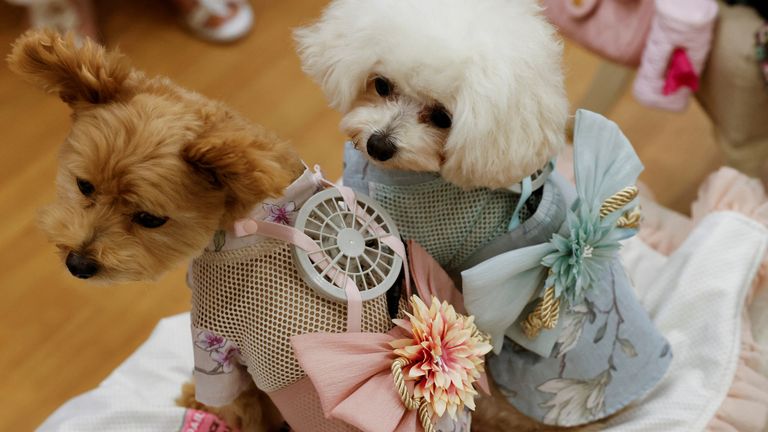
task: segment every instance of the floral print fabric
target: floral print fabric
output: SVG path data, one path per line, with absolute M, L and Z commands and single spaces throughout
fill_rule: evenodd
M 212 406 L 221 406 L 229 403 L 247 387 L 251 378 L 241 360 L 240 351 L 236 344 L 220 335 L 205 329 L 197 328 L 193 325 L 191 329 L 192 334 L 194 357 L 194 375 L 196 383 L 196 399 L 202 403 Z
M 509 339 L 505 339 L 501 354 L 488 358 L 488 367 L 497 383 L 510 402 L 524 413 L 551 425 L 572 426 L 587 423 L 610 415 L 643 396 L 654 387 L 665 374 L 673 358 L 670 346 L 662 335 L 655 331 L 647 315 L 635 298 L 627 277 L 618 261 L 614 261 L 607 276 L 601 280 L 599 289 L 587 295 L 587 299 L 583 304 L 573 307 L 563 321 L 562 328 L 550 357 L 542 357 L 521 347 Z

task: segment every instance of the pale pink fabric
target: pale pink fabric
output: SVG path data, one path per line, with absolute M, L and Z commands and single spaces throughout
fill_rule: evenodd
M 768 377 L 757 372 L 761 359 L 768 354 L 757 345 L 752 337 L 750 321 L 747 313 L 745 312 L 742 319 L 742 349 L 733 383 L 723 404 L 708 426 L 707 430 L 713 432 L 762 432 L 768 423 Z
M 353 333 L 342 333 L 336 334 L 324 333 L 299 335 L 291 338 L 297 358 L 318 392 L 321 405 L 327 418 L 340 420 L 355 427 L 373 432 L 417 432 L 420 428 L 416 411 L 406 410 L 394 386 L 390 368 L 395 358 L 393 350 L 389 343 L 397 338 L 389 334 Z
M 629 66 L 635 66 L 639 64 L 654 12 L 654 0 L 644 0 L 618 1 L 612 0 L 543 0 L 544 12 L 547 17 L 565 35 L 605 58 Z
M 756 179 L 750 178 L 731 168 L 722 168 L 710 176 L 701 186 L 698 199 L 692 205 L 692 218 L 695 225 L 709 213 L 716 211 L 733 211 L 743 214 L 760 223 L 768 226 L 768 196 L 761 182 Z M 762 263 L 746 302 L 750 303 L 757 289 L 764 286 L 768 275 L 768 259 Z
M 433 296 L 452 305 L 457 312 L 464 315 L 467 313 L 465 308 L 462 294 L 456 289 L 452 279 L 425 249 L 413 240 L 408 240 L 409 261 L 413 274 L 412 276 L 419 296 L 426 301 Z
M 641 205 L 643 218 L 638 236 L 645 243 L 657 251 L 667 256 L 672 254 L 687 238 L 693 229 L 694 225 L 690 218 L 660 205 L 643 192 L 643 188 L 641 188 Z
M 349 432 L 359 430 L 339 420 L 330 419 L 326 418 L 322 410 L 319 398 L 312 382 L 308 376 L 282 389 L 268 394 L 285 419 L 290 419 L 291 429 L 300 432 Z

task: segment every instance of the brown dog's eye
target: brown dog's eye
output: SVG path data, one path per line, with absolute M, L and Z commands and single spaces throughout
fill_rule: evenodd
M 387 96 L 391 95 L 392 89 L 392 85 L 388 79 L 381 77 L 376 77 L 374 80 L 374 84 L 377 94 L 383 97 L 387 97 Z
M 95 192 L 95 188 L 93 184 L 83 179 L 79 178 L 76 179 L 77 185 L 79 190 L 84 196 L 89 197 Z
M 452 120 L 450 115 L 444 108 L 437 107 L 432 110 L 429 114 L 429 120 L 431 124 L 438 128 L 443 129 L 449 129 L 452 125 Z
M 132 217 L 132 222 L 146 228 L 157 228 L 165 224 L 169 218 L 165 217 L 156 216 L 146 212 L 136 212 Z

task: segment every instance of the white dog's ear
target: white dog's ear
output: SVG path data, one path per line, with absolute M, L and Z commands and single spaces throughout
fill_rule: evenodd
M 537 65 L 547 69 L 535 71 L 514 70 L 518 66 L 512 65 L 508 71 L 496 70 L 488 73 L 476 72 L 477 76 L 468 77 L 457 94 L 453 114 L 453 125 L 445 145 L 444 154 L 445 160 L 440 174 L 447 180 L 464 188 L 486 187 L 491 188 L 506 188 L 520 181 L 542 167 L 562 149 L 565 143 L 566 123 L 569 111 L 558 56 L 550 52 L 550 57 Z
M 370 46 L 366 48 L 363 41 L 354 36 L 354 31 L 348 27 L 355 22 L 350 17 L 355 16 L 353 12 L 357 2 L 332 2 L 318 21 L 308 26 L 294 30 L 294 36 L 303 70 L 320 85 L 331 107 L 341 112 L 347 112 L 360 92 L 364 90 L 371 68 L 375 61 Z

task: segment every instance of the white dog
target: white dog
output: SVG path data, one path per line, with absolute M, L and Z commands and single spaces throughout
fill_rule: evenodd
M 384 167 L 415 171 L 439 172 L 444 179 L 463 188 L 505 188 L 520 181 L 545 165 L 563 147 L 568 109 L 561 67 L 562 47 L 553 28 L 540 15 L 540 7 L 532 0 L 340 0 L 332 3 L 319 22 L 295 32 L 304 70 L 320 84 L 332 107 L 343 113 L 342 129 L 370 159 Z
M 501 392 L 479 400 L 472 424 L 475 430 L 543 430 L 550 426 L 592 426 L 640 398 L 662 378 L 672 358 L 668 343 L 656 329 L 637 300 L 618 259 L 608 252 L 592 254 L 602 243 L 584 233 L 600 230 L 613 236 L 633 234 L 632 185 L 643 166 L 616 125 L 599 115 L 582 111 L 576 117 L 574 149 L 579 192 L 556 175 L 549 175 L 552 159 L 564 145 L 568 112 L 561 67 L 562 46 L 534 0 L 333 0 L 318 22 L 296 32 L 303 67 L 321 86 L 333 107 L 344 113 L 342 128 L 353 141 L 345 149 L 344 184 L 379 201 L 393 218 L 404 238 L 418 242 L 465 288 L 465 307 L 476 316 L 479 328 L 492 334 L 496 354 L 487 359 L 488 368 Z M 561 312 L 557 289 L 574 291 L 581 273 L 594 271 L 588 290 Z M 605 205 L 607 214 L 622 215 L 627 221 L 601 225 Z M 536 254 L 553 250 L 548 263 Z
M 528 199 L 507 189 L 539 171 L 563 148 L 568 110 L 561 66 L 562 46 L 553 29 L 540 14 L 540 7 L 532 0 L 334 0 L 317 23 L 295 31 L 299 52 L 305 71 L 320 84 L 332 107 L 344 114 L 341 127 L 368 162 L 361 164 L 359 153 L 348 148 L 344 182 L 366 193 L 369 187 L 354 183 L 361 178 L 376 180 L 378 175 L 389 176 L 390 184 L 377 189 L 381 192 L 393 184 L 400 186 L 416 172 L 418 186 L 403 193 L 409 196 L 404 207 L 380 194 L 373 194 L 392 214 L 405 237 L 418 240 L 455 277 L 477 259 L 487 258 L 487 251 L 476 252 L 494 239 L 505 238 L 514 209 L 527 206 L 519 218 L 537 229 L 522 228 L 530 237 L 512 247 L 548 240 L 565 219 L 564 200 L 557 187 L 540 188 Z M 479 430 L 541 430 L 546 427 L 519 414 L 499 392 L 479 402 L 473 424 Z M 475 217 L 477 207 L 483 209 L 483 215 Z

